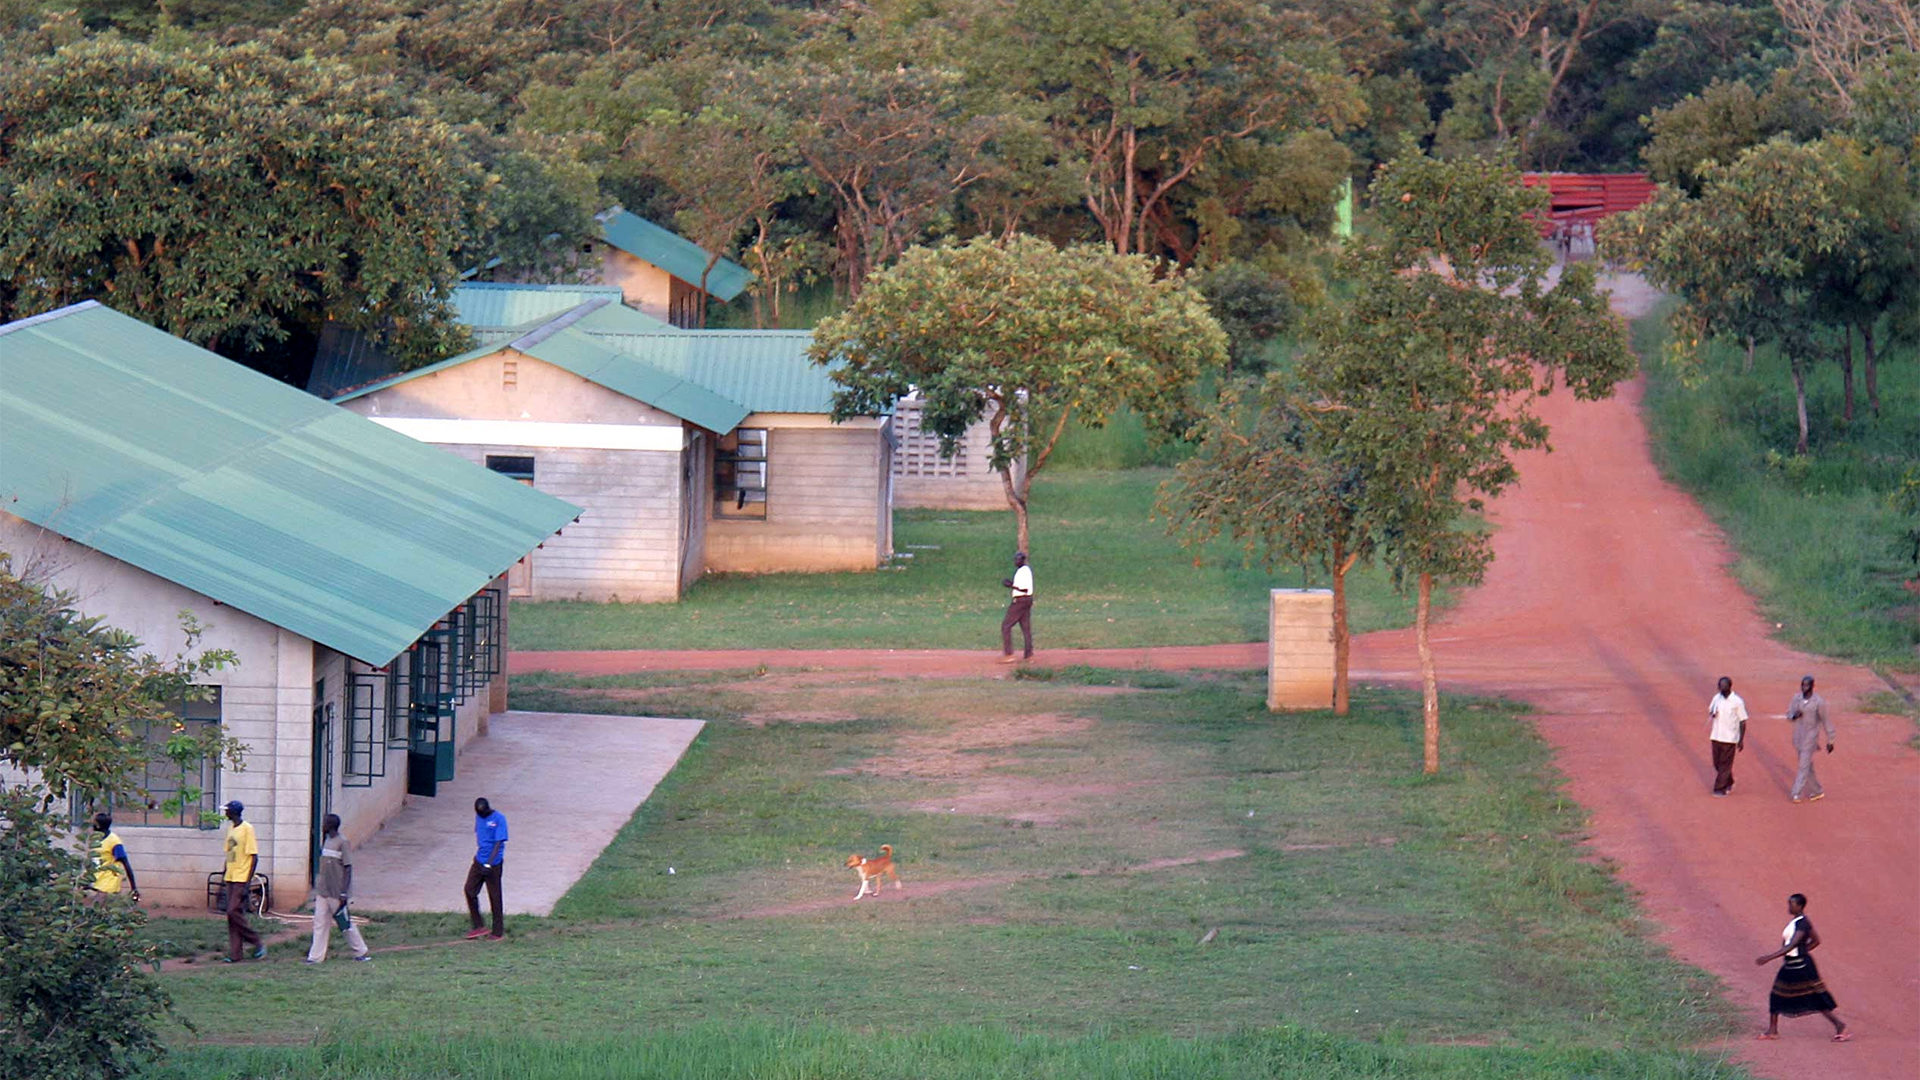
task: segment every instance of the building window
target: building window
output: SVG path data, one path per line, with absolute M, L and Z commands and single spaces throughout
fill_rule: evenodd
M 219 758 L 202 756 L 198 751 L 199 740 L 222 723 L 222 692 L 219 686 L 198 686 L 194 697 L 174 702 L 172 720 L 154 721 L 135 732 L 147 744 L 147 763 L 134 779 L 147 798 L 111 799 L 75 792 L 69 804 L 76 827 L 86 824 L 94 813 L 103 810 L 113 815 L 116 826 L 214 828 L 219 823 Z
M 535 458 L 529 455 L 487 455 L 485 459 L 486 466 L 489 470 L 531 486 L 535 478 Z
M 766 520 L 768 511 L 768 458 L 769 432 L 765 429 L 738 428 L 721 438 L 716 445 L 714 476 L 714 514 L 715 518 Z

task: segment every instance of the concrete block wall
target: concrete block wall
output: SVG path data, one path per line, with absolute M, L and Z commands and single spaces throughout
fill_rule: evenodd
M 683 496 L 682 453 L 641 450 L 438 444 L 440 448 L 481 465 L 489 455 L 532 456 L 535 488 L 583 508 L 581 518 L 547 540 L 531 555 L 532 600 L 677 601 L 682 591 Z
M 1331 708 L 1334 678 L 1333 603 L 1331 590 L 1309 589 L 1274 589 L 1270 592 L 1268 709 L 1276 711 Z
M 706 566 L 710 572 L 744 572 L 872 570 L 891 553 L 879 518 L 886 491 L 882 431 L 876 426 L 769 427 L 767 516 L 765 520 L 711 518 L 706 527 Z M 756 426 L 751 416 L 742 426 Z

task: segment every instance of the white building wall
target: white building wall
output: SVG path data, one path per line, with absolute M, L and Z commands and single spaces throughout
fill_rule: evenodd
M 311 641 L 0 511 L 0 549 L 12 555 L 15 572 L 75 593 L 79 609 L 135 636 L 155 655 L 172 656 L 187 648 L 178 613 L 187 609 L 207 628 L 196 648 L 233 650 L 239 662 L 200 681 L 222 687 L 222 721 L 229 735 L 248 745 L 244 771 L 222 768 L 213 806 L 235 798 L 243 802 L 260 841 L 260 870 L 275 882 L 305 882 L 311 730 L 312 648 Z M 225 826 L 215 829 L 115 824 L 126 843 L 147 905 L 199 907 L 205 903 L 207 874 L 222 868 Z
M 187 649 L 178 614 L 190 610 L 206 629 L 196 648 L 233 650 L 239 662 L 200 681 L 221 687 L 222 722 L 228 734 L 248 746 L 243 770 L 222 769 L 210 807 L 238 798 L 246 805 L 245 820 L 254 823 L 260 847 L 259 871 L 271 879 L 275 908 L 292 911 L 307 900 L 313 800 L 313 693 L 316 676 L 326 680 L 326 698 L 335 703 L 333 806 L 350 841 L 365 842 L 406 802 L 406 750 L 391 750 L 385 775 L 363 789 L 345 786 L 345 658 L 334 650 L 0 511 L 0 551 L 11 555 L 15 573 L 75 593 L 77 608 L 135 636 L 154 655 L 171 656 Z M 115 824 L 129 851 L 146 907 L 204 907 L 207 875 L 222 869 L 226 825 L 211 829 L 126 824 Z M 504 671 L 491 686 L 478 687 L 456 711 L 456 752 L 483 734 L 494 702 L 504 706 Z M 0 782 L 20 779 L 0 773 Z

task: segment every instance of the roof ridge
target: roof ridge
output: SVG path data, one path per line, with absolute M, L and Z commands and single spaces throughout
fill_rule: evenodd
M 531 290 L 619 292 L 619 286 L 602 283 L 528 283 L 506 282 L 461 282 L 454 288 L 465 289 Z
M 43 323 L 52 321 L 85 310 L 104 306 L 98 300 L 88 299 L 54 309 L 38 314 L 0 325 L 0 336 Z
M 571 308 L 524 335 L 507 342 L 508 347 L 524 351 L 566 329 L 583 317 L 611 303 L 611 299 L 601 298 L 584 302 Z

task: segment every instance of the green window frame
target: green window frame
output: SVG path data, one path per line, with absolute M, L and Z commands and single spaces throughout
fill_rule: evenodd
M 81 791 L 70 792 L 69 809 L 75 828 L 87 826 L 93 814 L 102 811 L 112 814 L 116 826 L 159 827 L 205 829 L 218 827 L 220 759 L 202 757 L 189 762 L 177 761 L 166 753 L 166 744 L 176 734 L 201 734 L 206 728 L 220 726 L 223 721 L 222 687 L 214 685 L 195 686 L 196 697 L 184 696 L 171 704 L 172 720 L 144 723 L 135 733 L 148 747 L 147 760 L 136 780 L 147 798 L 120 800 Z M 169 813 L 162 804 L 190 790 L 198 790 L 198 797 L 182 798 L 177 811 Z

